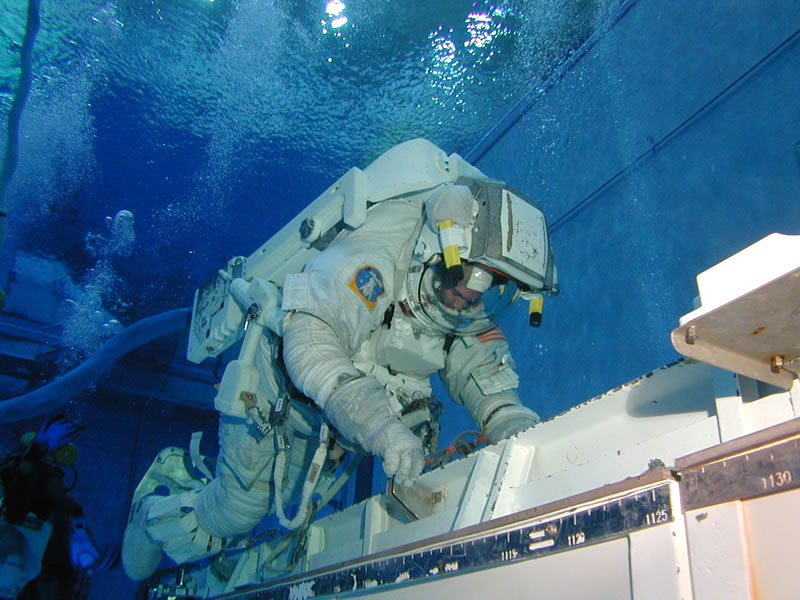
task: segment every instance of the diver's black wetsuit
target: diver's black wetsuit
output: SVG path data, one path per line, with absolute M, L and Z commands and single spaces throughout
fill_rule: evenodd
M 34 513 L 39 519 L 48 519 L 54 512 L 63 512 L 74 517 L 83 516 L 83 508 L 67 492 L 64 485 L 64 475 L 63 470 L 45 461 L 47 453 L 41 449 L 37 443 L 25 455 L 12 457 L 0 470 L 0 480 L 5 491 L 3 510 L 5 519 L 12 524 L 22 524 L 29 513 Z
M 41 574 L 28 584 L 18 598 L 22 600 L 68 600 L 75 598 L 80 574 L 73 566 L 70 559 L 70 517 L 83 517 L 83 510 L 79 503 L 67 493 L 64 483 L 64 474 L 61 469 L 47 461 L 48 451 L 35 443 L 26 454 L 9 457 L 0 469 L 0 478 L 4 491 L 3 516 L 8 523 L 17 525 L 22 524 L 29 513 L 33 513 L 39 519 L 52 521 L 53 530 L 42 560 Z

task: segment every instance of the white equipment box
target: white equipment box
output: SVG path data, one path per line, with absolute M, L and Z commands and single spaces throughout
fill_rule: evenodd
M 526 598 L 701 599 L 797 598 L 795 540 L 800 538 L 800 418 L 800 385 L 795 377 L 800 355 L 800 236 L 771 236 L 697 277 L 704 306 L 683 318 L 673 335 L 676 348 L 690 357 L 646 375 L 522 433 L 424 475 L 413 488 L 393 489 L 312 523 L 301 564 L 289 577 L 269 579 L 262 567 L 271 547 L 265 543 L 228 551 L 229 573 L 201 564 L 173 570 L 150 584 L 151 600 L 191 596 L 247 599 L 372 598 L 376 600 L 495 597 L 507 600 Z

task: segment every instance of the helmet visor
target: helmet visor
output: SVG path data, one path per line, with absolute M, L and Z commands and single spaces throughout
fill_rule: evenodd
M 461 281 L 453 282 L 445 280 L 443 264 L 427 265 L 419 283 L 418 297 L 421 309 L 430 322 L 441 332 L 463 336 L 477 334 L 494 326 L 497 320 L 517 299 L 519 290 L 515 282 L 504 277 L 499 277 L 475 265 L 470 265 L 465 271 L 465 276 Z M 475 284 L 476 278 L 475 268 L 479 268 L 484 277 L 488 274 L 492 279 L 492 284 L 488 286 Z

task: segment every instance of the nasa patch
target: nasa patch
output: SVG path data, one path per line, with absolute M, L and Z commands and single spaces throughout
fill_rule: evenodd
M 385 292 L 385 288 L 382 276 L 379 270 L 372 266 L 369 265 L 358 268 L 355 274 L 349 284 L 349 287 L 363 300 L 370 310 L 373 310 L 376 305 L 377 301 Z

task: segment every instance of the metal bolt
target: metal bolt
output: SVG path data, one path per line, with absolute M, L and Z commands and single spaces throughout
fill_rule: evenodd
M 247 319 L 254 319 L 259 317 L 261 313 L 261 309 L 260 305 L 256 303 L 252 303 L 248 309 L 247 315 Z
M 687 328 L 685 336 L 685 340 L 688 345 L 694 345 L 697 339 L 697 334 L 695 325 L 691 325 Z
M 776 374 L 780 372 L 784 365 L 784 360 L 783 356 L 777 355 L 771 358 L 771 362 L 770 367 L 771 372 Z
M 551 522 L 546 525 L 545 530 L 546 535 L 551 538 L 555 538 L 557 536 L 558 532 L 558 526 L 554 523 Z
M 250 392 L 242 391 L 240 394 L 240 398 L 244 403 L 247 408 L 251 408 L 256 407 L 257 403 L 257 395 Z
M 242 329 L 246 332 L 248 328 L 250 321 L 259 317 L 261 313 L 261 307 L 257 303 L 253 303 L 248 309 L 244 323 L 244 328 Z

